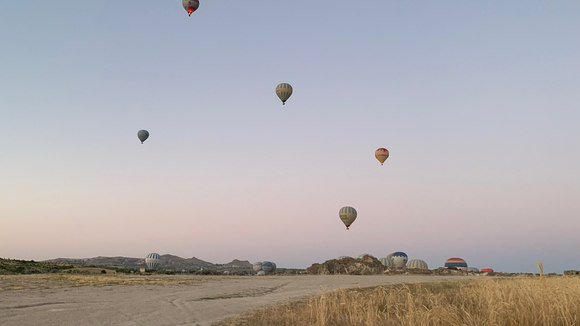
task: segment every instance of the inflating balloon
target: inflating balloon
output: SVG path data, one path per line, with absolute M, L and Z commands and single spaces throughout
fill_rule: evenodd
M 160 255 L 156 253 L 151 253 L 146 256 L 145 261 L 146 264 L 148 269 L 155 269 L 158 267 L 159 267 L 161 259 Z

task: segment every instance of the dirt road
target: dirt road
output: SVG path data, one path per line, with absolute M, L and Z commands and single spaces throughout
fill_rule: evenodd
M 91 285 L 87 286 L 51 285 L 44 288 L 36 283 L 34 287 L 17 290 L 0 291 L 0 325 L 7 326 L 41 325 L 45 326 L 78 325 L 86 326 L 101 325 L 136 325 L 143 326 L 182 325 L 209 325 L 225 318 L 234 316 L 261 306 L 278 303 L 317 293 L 324 289 L 329 290 L 339 288 L 366 287 L 387 284 L 469 279 L 475 277 L 406 275 L 402 276 L 357 276 L 338 275 L 334 276 L 269 276 L 263 277 L 249 276 L 245 277 L 227 276 L 166 276 L 168 282 L 175 279 L 188 280 L 189 284 L 171 285 L 164 284 L 156 285 Z

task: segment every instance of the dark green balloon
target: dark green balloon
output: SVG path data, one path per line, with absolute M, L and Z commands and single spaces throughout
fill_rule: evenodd
M 137 135 L 142 144 L 149 136 L 149 132 L 146 130 L 140 130 Z

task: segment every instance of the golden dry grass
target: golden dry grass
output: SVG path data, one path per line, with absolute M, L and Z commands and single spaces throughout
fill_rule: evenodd
M 199 282 L 212 280 L 207 277 L 202 278 L 198 277 L 153 276 L 123 275 L 97 275 L 53 274 L 35 274 L 33 275 L 0 275 L 0 291 L 30 289 L 44 289 L 56 287 L 96 286 L 123 285 L 183 285 L 198 284 Z
M 346 290 L 342 289 L 313 296 L 302 302 L 295 302 L 254 311 L 243 316 L 220 323 L 219 325 L 269 325 L 364 326 L 382 325 L 391 326 L 455 325 L 516 326 L 531 326 L 580 325 L 580 277 L 541 277 L 527 278 L 493 279 L 459 282 L 450 282 L 392 286 L 363 289 Z

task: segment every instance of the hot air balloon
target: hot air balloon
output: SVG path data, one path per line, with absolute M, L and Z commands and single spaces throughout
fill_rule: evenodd
M 400 268 L 405 268 L 408 260 L 408 257 L 406 253 L 402 252 L 394 252 L 391 257 L 392 257 L 393 262 L 395 263 L 395 267 Z
M 253 265 L 253 270 L 257 272 L 261 270 L 262 270 L 262 262 L 255 262 Z
M 406 268 L 411 269 L 428 269 L 428 266 L 426 262 L 422 260 L 414 259 L 407 262 L 409 263 L 406 264 Z
M 142 145 L 144 141 L 148 139 L 149 135 L 149 132 L 146 130 L 139 130 L 137 136 L 138 134 L 138 137 L 141 142 Z
M 272 262 L 272 268 L 271 273 L 274 273 L 276 271 L 277 267 L 276 263 Z
M 342 221 L 345 225 L 347 230 L 349 230 L 350 225 L 356 220 L 357 216 L 357 211 L 352 207 L 346 206 L 342 208 L 341 208 L 339 212 L 339 216 Z
M 265 260 L 262 264 L 262 269 L 265 273 L 270 274 L 273 270 L 274 266 L 272 262 L 266 261 Z
M 380 258 L 379 260 L 382 264 L 383 265 L 387 267 L 395 267 L 395 265 L 394 261 L 390 258 L 384 257 L 386 258 Z
M 487 272 L 485 273 L 493 272 L 495 271 L 491 268 L 483 268 L 482 267 L 481 272 Z
M 156 269 L 158 266 L 159 268 L 161 258 L 159 254 L 155 253 L 151 253 L 146 256 L 145 261 L 146 264 L 149 269 Z
M 352 260 L 352 257 L 348 256 L 341 256 L 337 258 L 339 259 L 338 260 L 346 259 L 347 258 L 351 258 Z
M 266 274 L 266 272 L 262 270 L 261 270 L 257 272 L 257 275 L 260 276 L 265 276 Z
M 389 151 L 385 148 L 380 148 L 375 151 L 375 156 L 379 161 L 381 164 L 382 166 L 383 164 L 389 156 Z
M 454 267 L 460 270 L 468 271 L 467 270 L 468 266 L 465 260 L 464 260 L 460 258 L 449 258 L 445 263 L 444 267 Z
M 480 272 L 478 268 L 474 267 L 468 267 L 467 270 L 469 272 L 479 273 Z
M 372 255 L 368 254 L 364 253 L 366 254 L 362 254 L 357 257 L 357 259 L 362 259 L 366 256 L 368 256 L 374 258 L 376 258 Z
M 285 104 L 285 103 L 292 94 L 293 90 L 292 86 L 290 84 L 284 83 L 280 83 L 276 88 L 276 93 L 277 95 L 281 100 L 284 106 Z
M 190 17 L 192 13 L 198 9 L 199 5 L 199 1 L 197 0 L 183 0 L 182 3 L 184 8 L 187 12 Z

